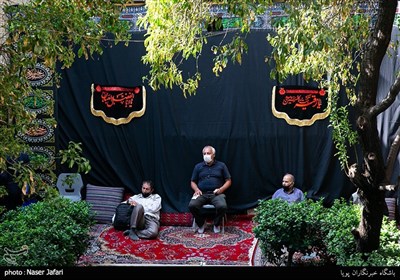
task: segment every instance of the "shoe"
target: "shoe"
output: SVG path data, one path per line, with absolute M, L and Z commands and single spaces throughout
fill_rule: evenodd
M 220 226 L 216 226 L 214 225 L 213 229 L 214 233 L 220 233 L 221 229 L 220 230 Z
M 129 233 L 129 236 L 131 239 L 137 241 L 135 240 L 139 240 L 139 238 L 136 233 L 134 229 L 131 229 Z
M 130 229 L 126 230 L 123 232 L 123 234 L 124 236 L 129 235 L 130 231 Z
M 197 231 L 199 234 L 203 234 L 205 229 L 205 223 L 200 227 L 199 227 Z

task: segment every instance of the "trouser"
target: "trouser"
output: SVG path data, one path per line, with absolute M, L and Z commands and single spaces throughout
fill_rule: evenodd
M 137 204 L 133 209 L 131 216 L 130 223 L 131 229 L 134 230 L 138 237 L 144 239 L 153 239 L 157 237 L 159 230 L 160 224 L 159 220 L 155 217 L 150 215 L 146 215 L 144 212 L 144 208 L 141 204 Z
M 190 211 L 194 217 L 197 226 L 202 227 L 205 222 L 206 217 L 201 213 L 202 206 L 206 204 L 210 204 L 214 205 L 216 209 L 216 213 L 213 221 L 215 226 L 219 226 L 227 210 L 226 198 L 225 194 L 220 194 L 216 195 L 214 194 L 206 193 L 190 201 L 188 207 Z
M 139 238 L 146 239 L 155 239 L 158 235 L 160 224 L 159 220 L 155 217 L 150 215 L 144 215 L 145 219 L 145 224 L 143 229 L 136 229 L 136 233 Z

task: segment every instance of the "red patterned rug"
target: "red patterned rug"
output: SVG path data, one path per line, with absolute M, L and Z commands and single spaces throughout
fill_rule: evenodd
M 252 231 L 253 225 L 252 216 L 242 215 L 234 215 L 228 217 L 224 234 L 215 234 L 212 230 L 212 224 L 207 224 L 206 231 L 202 234 L 196 233 L 192 227 L 184 226 L 161 226 L 158 238 L 154 240 L 145 240 L 133 241 L 128 236 L 124 236 L 122 231 L 115 231 L 111 225 L 96 225 L 92 233 L 92 239 L 90 247 L 84 255 L 79 258 L 77 266 L 120 265 L 190 265 L 201 266 L 205 265 L 218 266 L 251 266 L 255 247 L 257 242 Z

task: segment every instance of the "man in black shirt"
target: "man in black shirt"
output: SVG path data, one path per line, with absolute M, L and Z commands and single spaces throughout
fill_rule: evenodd
M 195 165 L 191 179 L 191 187 L 195 193 L 189 203 L 189 210 L 193 215 L 198 228 L 197 233 L 203 233 L 205 228 L 205 218 L 200 212 L 203 205 L 208 204 L 214 205 L 216 209 L 216 215 L 214 219 L 214 227 L 213 229 L 215 233 L 220 233 L 220 224 L 227 210 L 226 198 L 224 193 L 231 185 L 231 175 L 225 163 L 215 160 L 215 149 L 211 146 L 205 146 L 202 151 L 203 157 L 203 161 Z

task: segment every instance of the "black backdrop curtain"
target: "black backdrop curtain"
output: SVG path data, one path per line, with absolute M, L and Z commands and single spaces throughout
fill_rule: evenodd
M 268 30 L 252 32 L 247 39 L 250 51 L 244 56 L 242 65 L 232 64 L 217 78 L 212 72 L 212 55 L 209 47 L 220 42 L 224 34 L 211 36 L 201 56 L 199 67 L 202 73 L 202 79 L 196 95 L 185 98 L 178 89 L 154 91 L 147 87 L 146 110 L 143 116 L 133 119 L 128 124 L 116 125 L 107 123 L 100 117 L 94 116 L 90 110 L 91 84 L 111 85 L 131 87 L 142 85 L 142 78 L 149 70 L 141 62 L 141 56 L 145 53 L 142 33 L 132 33 L 132 41 L 128 47 L 122 44 L 110 47 L 105 40 L 104 55 L 91 60 L 78 59 L 70 69 L 60 70 L 62 81 L 56 97 L 57 137 L 57 149 L 64 149 L 69 141 L 82 142 L 85 156 L 91 161 L 92 171 L 83 177 L 85 183 L 108 186 L 123 186 L 127 191 L 135 193 L 140 192 L 142 179 L 153 179 L 157 192 L 163 197 L 163 212 L 188 212 L 187 206 L 192 194 L 190 179 L 194 165 L 202 159 L 202 148 L 209 143 L 216 148 L 216 158 L 226 163 L 232 175 L 232 186 L 226 193 L 230 212 L 240 211 L 255 207 L 260 199 L 269 198 L 276 189 L 280 187 L 283 175 L 288 171 L 296 176 L 296 185 L 313 198 L 325 197 L 328 204 L 338 197 L 348 198 L 355 189 L 341 170 L 335 152 L 327 119 L 319 120 L 310 126 L 289 125 L 285 120 L 274 117 L 271 108 L 271 96 L 273 87 L 279 84 L 269 78 L 271 68 L 263 59 L 272 51 L 266 40 Z M 284 82 L 289 85 L 303 85 L 303 79 L 293 78 Z M 183 73 L 194 73 L 194 64 L 189 62 L 185 64 Z M 64 171 L 62 165 L 58 171 Z

